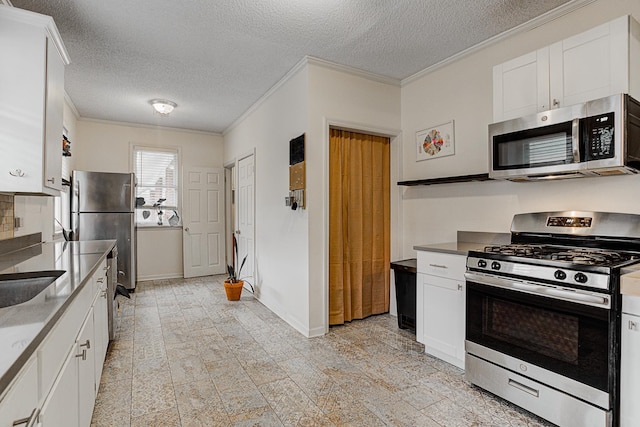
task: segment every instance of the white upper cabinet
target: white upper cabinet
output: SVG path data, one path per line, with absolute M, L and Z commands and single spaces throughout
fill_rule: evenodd
M 640 26 L 631 16 L 623 16 L 612 21 L 525 55 L 495 66 L 493 72 L 493 100 L 494 122 L 506 120 L 551 109 L 580 103 L 619 93 L 628 93 L 637 98 L 640 94 L 640 77 L 631 70 L 640 70 Z
M 549 51 L 547 47 L 495 66 L 493 70 L 493 97 L 494 121 L 500 121 L 532 114 L 538 111 L 549 109 Z
M 61 176 L 64 88 L 64 66 L 69 63 L 68 56 L 52 18 L 20 9 L 0 5 L 0 51 L 4 65 L 0 68 L 0 148 L 3 154 L 0 158 L 0 192 L 58 195 L 61 188 Z

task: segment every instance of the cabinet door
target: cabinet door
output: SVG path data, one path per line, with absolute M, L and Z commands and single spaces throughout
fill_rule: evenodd
M 549 109 L 549 51 L 547 47 L 495 66 L 493 70 L 493 100 L 494 122 L 497 122 L 520 117 Z
M 559 106 L 567 106 L 592 100 L 618 93 L 627 93 L 629 89 L 629 24 L 627 15 L 620 18 L 554 44 L 550 46 L 550 94 L 553 101 Z
M 3 66 L 0 66 L 0 91 L 2 102 L 0 109 L 0 180 L 0 191 L 15 192 L 24 192 L 39 191 L 42 186 L 42 151 L 44 114 L 43 101 L 45 86 L 45 54 L 43 33 L 32 26 L 8 18 L 5 14 L 9 14 L 12 8 L 2 7 L 0 11 L 0 26 L 2 33 L 0 40 L 0 48 Z
M 61 190 L 62 160 L 63 111 L 64 105 L 64 64 L 51 39 L 47 37 L 46 86 L 45 108 L 44 159 L 44 186 L 54 190 Z
M 421 317 L 422 325 L 422 336 L 425 347 L 425 352 L 433 355 L 454 365 L 464 369 L 464 347 L 465 307 L 465 285 L 463 281 L 449 279 L 427 275 L 421 275 L 423 289 L 421 295 L 422 308 L 423 312 Z
M 78 391 L 78 364 L 76 354 L 77 347 L 74 343 L 53 386 L 42 407 L 39 419 L 41 427 L 78 427 L 78 413 L 77 411 L 79 398 Z
M 11 427 L 15 425 L 26 425 L 26 421 L 24 424 L 13 424 L 17 421 L 29 419 L 30 416 L 36 408 L 38 404 L 38 379 L 37 364 L 34 357 L 28 361 L 16 380 L 10 387 L 5 395 L 0 402 L 0 427 Z
M 94 304 L 94 315 L 95 351 L 95 371 L 96 393 L 100 383 L 102 370 L 109 340 L 108 329 L 108 317 L 107 310 L 108 304 L 106 286 L 106 278 L 102 270 L 95 279 L 98 290 L 98 294 Z
M 78 409 L 79 427 L 87 427 L 90 425 L 96 396 L 95 373 L 95 348 L 94 325 L 94 315 L 92 306 L 86 318 L 77 340 L 78 354 L 78 388 L 79 396 Z
M 640 407 L 637 402 L 640 396 L 640 317 L 627 314 L 622 314 L 622 334 L 621 369 L 620 376 L 621 380 L 620 399 L 620 427 L 626 427 L 636 426 L 640 416 Z

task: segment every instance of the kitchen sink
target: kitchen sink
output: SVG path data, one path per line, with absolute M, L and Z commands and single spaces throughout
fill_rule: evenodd
M 32 299 L 39 294 L 66 271 L 44 271 L 46 272 L 24 273 L 19 273 L 4 275 L 0 275 L 0 308 L 8 307 L 23 303 Z

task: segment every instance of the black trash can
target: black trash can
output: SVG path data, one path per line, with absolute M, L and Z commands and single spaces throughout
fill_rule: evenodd
M 393 262 L 390 265 L 394 271 L 398 320 L 398 327 L 402 329 L 407 329 L 415 333 L 416 329 L 416 282 L 417 260 L 414 258 Z

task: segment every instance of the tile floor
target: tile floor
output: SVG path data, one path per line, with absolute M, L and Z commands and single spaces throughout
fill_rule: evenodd
M 164 280 L 140 283 L 131 300 L 123 303 L 117 327 L 117 340 L 110 345 L 91 426 L 448 426 L 549 426 L 545 422 L 465 382 L 461 370 L 423 353 L 423 346 L 414 340 L 414 335 L 398 329 L 396 317 L 382 315 L 334 328 L 325 336 L 307 339 L 271 312 L 245 291 L 240 302 L 226 302 L 221 276 L 185 280 Z

